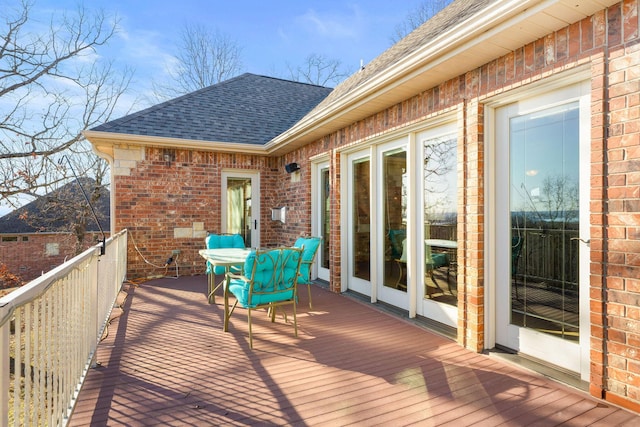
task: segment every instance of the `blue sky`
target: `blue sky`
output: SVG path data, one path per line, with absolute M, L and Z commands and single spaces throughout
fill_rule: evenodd
M 393 2 L 378 0 L 148 0 L 85 0 L 84 5 L 90 12 L 102 10 L 119 18 L 118 32 L 107 46 L 100 47 L 97 53 L 102 59 L 114 61 L 116 67 L 130 67 L 135 73 L 127 95 L 123 97 L 112 118 L 116 118 L 151 105 L 151 81 L 162 82 L 167 80 L 167 71 L 177 50 L 181 29 L 187 24 L 197 24 L 219 32 L 235 40 L 242 49 L 243 72 L 286 78 L 290 78 L 288 67 L 294 68 L 303 64 L 309 55 L 316 54 L 341 61 L 343 67 L 355 73 L 362 59 L 365 65 L 389 47 L 395 27 L 405 19 L 409 12 L 424 0 L 404 0 Z M 34 0 L 29 23 L 35 28 L 47 26 L 52 17 L 67 9 L 73 15 L 81 0 Z M 0 204 L 0 217 L 11 209 Z
M 342 61 L 343 66 L 353 71 L 357 70 L 362 59 L 366 64 L 392 45 L 390 39 L 396 25 L 404 20 L 408 12 L 417 6 L 422 0 L 403 0 L 399 2 L 376 0 L 275 0 L 271 1 L 259 0 L 162 0 L 148 1 L 126 0 L 87 0 L 84 5 L 90 10 L 99 8 L 120 18 L 119 32 L 109 45 L 98 52 L 101 56 L 115 60 L 117 65 L 132 67 L 135 71 L 133 89 L 143 96 L 151 80 L 162 81 L 175 53 L 181 29 L 187 24 L 198 24 L 222 33 L 235 40 L 242 49 L 242 61 L 246 72 L 285 78 L 290 78 L 287 65 L 294 67 L 303 64 L 307 55 L 316 54 Z M 53 9 L 74 9 L 79 2 L 71 0 L 35 0 L 34 12 L 45 21 Z

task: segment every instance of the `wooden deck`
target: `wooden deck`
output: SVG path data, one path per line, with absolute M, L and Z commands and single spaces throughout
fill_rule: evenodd
M 113 321 L 96 355 L 100 366 L 90 371 L 70 422 L 70 426 L 135 425 L 200 426 L 211 425 L 316 426 L 377 425 L 498 426 L 549 425 L 589 426 L 640 425 L 640 416 L 591 397 L 587 394 L 496 358 L 467 351 L 456 343 L 366 303 L 313 286 L 314 310 L 308 309 L 306 289 L 301 289 L 298 310 L 299 338 L 293 337 L 293 324 L 285 324 L 280 315 L 274 325 L 258 311 L 254 316 L 254 350 L 249 350 L 246 312 L 238 308 L 233 315 L 228 333 L 222 333 L 222 298 L 218 297 L 215 305 L 208 305 L 206 297 L 206 276 L 173 279 L 167 278 L 124 287 L 129 293 L 122 315 Z

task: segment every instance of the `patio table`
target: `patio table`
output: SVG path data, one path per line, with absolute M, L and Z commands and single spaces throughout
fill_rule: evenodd
M 425 244 L 432 246 L 449 249 L 456 249 L 458 246 L 457 241 L 453 240 L 439 239 L 425 239 Z
M 225 268 L 225 281 L 226 279 L 226 274 L 232 266 L 240 267 L 244 265 L 246 259 L 251 252 L 251 248 L 219 248 L 217 249 L 203 249 L 199 251 L 199 254 L 206 260 L 215 266 L 221 266 Z M 208 280 L 208 299 L 210 304 L 215 303 L 215 296 L 213 293 L 214 286 Z M 223 286 L 225 298 L 227 297 L 227 285 Z M 224 329 L 227 330 L 226 319 Z

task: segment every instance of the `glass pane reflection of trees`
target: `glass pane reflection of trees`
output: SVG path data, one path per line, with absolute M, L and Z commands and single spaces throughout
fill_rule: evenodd
M 425 204 L 424 209 L 425 218 L 424 229 L 424 278 L 419 282 L 418 290 L 425 298 L 453 305 L 457 305 L 457 209 L 456 140 L 454 134 L 444 137 L 432 139 L 425 142 L 424 173 L 424 182 L 423 187 Z M 385 153 L 383 166 L 385 235 L 386 233 L 385 285 L 403 291 L 407 290 L 407 278 L 406 274 L 407 262 L 406 242 L 407 230 L 406 224 L 407 212 L 407 155 L 404 149 Z
M 579 110 L 577 102 L 513 118 L 510 123 L 510 143 L 511 169 L 510 173 L 511 247 L 511 323 L 573 341 L 578 341 L 579 323 L 579 272 L 578 267 L 579 197 Z
M 438 138 L 434 138 L 424 142 L 424 206 L 425 222 L 424 227 L 425 249 L 425 257 L 424 298 L 431 299 L 452 305 L 457 305 L 457 198 L 458 193 L 456 168 L 457 150 L 457 141 L 454 134 Z

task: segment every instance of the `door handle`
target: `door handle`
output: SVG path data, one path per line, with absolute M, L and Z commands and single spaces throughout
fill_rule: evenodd
M 579 241 L 588 245 L 590 244 L 590 239 L 586 239 L 586 240 L 579 237 L 574 237 L 569 240 L 579 240 Z
M 254 229 L 257 230 L 257 220 L 258 219 L 254 220 Z

